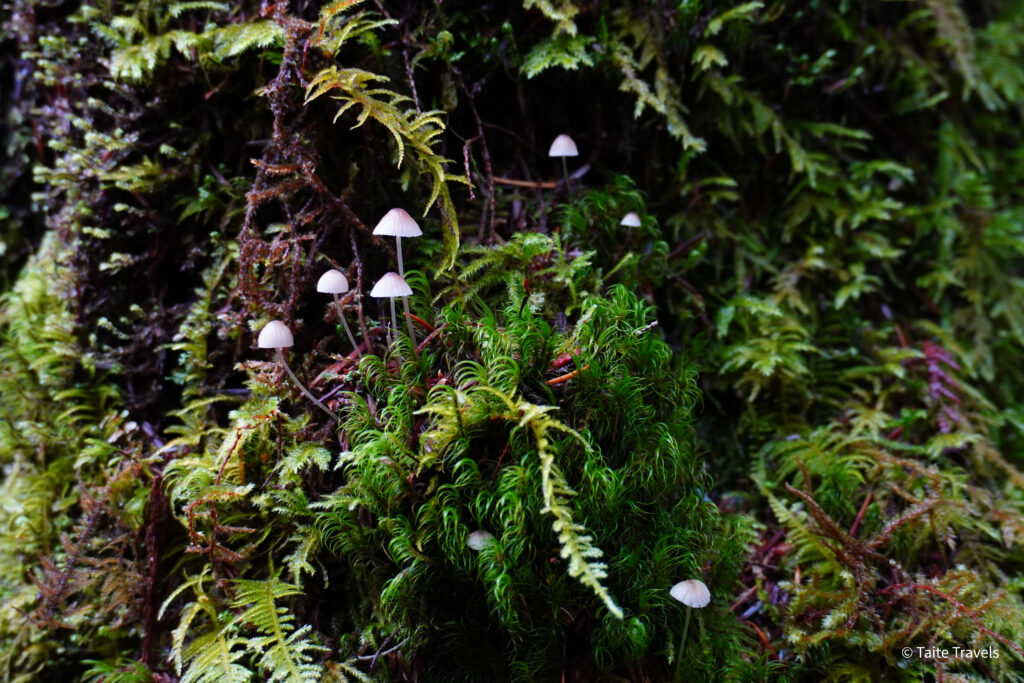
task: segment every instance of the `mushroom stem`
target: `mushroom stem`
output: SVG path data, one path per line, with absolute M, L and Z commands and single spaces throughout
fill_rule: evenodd
M 690 618 L 693 610 L 692 608 L 686 607 L 686 617 L 684 623 L 684 628 L 677 655 L 676 669 L 674 679 L 677 682 L 682 680 L 682 663 L 684 651 L 684 647 L 686 640 Z
M 338 315 L 357 356 L 361 355 L 359 351 L 359 347 L 344 315 L 339 295 L 335 292 L 333 296 Z
M 408 298 L 403 298 L 403 306 L 408 332 L 414 348 L 417 346 L 417 342 L 414 331 L 408 302 Z M 401 236 L 396 236 L 396 245 L 399 274 L 403 279 L 405 278 L 401 240 Z
M 285 359 L 282 348 L 276 348 L 276 358 L 278 362 L 285 370 L 302 393 L 325 412 L 337 421 L 339 421 L 339 417 L 310 392 L 306 388 L 297 377 L 290 368 Z
M 397 318 L 396 313 L 395 302 L 394 297 L 389 297 L 390 305 L 390 309 L 392 321 L 392 326 L 390 330 L 389 328 L 388 334 L 389 346 L 393 341 L 391 329 L 397 331 Z
M 572 197 L 572 189 L 570 183 L 568 174 L 567 169 L 566 157 L 562 155 L 561 159 L 561 163 L 563 168 L 563 173 L 567 194 L 570 197 Z
M 417 346 L 417 340 L 414 331 L 411 314 L 409 308 L 408 297 L 404 297 L 403 300 L 404 311 L 407 324 L 407 329 L 414 348 Z

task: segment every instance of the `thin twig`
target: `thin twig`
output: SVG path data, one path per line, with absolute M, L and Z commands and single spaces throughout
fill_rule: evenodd
M 448 327 L 448 323 L 446 322 L 432 331 L 417 347 L 417 353 L 422 352 L 431 341 L 432 341 L 442 332 Z
M 561 376 L 548 380 L 544 383 L 550 386 L 555 386 L 575 378 L 581 371 L 585 371 L 589 368 L 589 364 L 578 369 Z
M 506 178 L 502 177 L 493 177 L 494 183 L 518 187 L 548 189 L 554 189 L 561 184 L 557 181 L 530 181 Z

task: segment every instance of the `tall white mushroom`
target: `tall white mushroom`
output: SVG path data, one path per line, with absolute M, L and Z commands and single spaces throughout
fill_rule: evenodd
M 670 596 L 685 605 L 687 609 L 683 632 L 677 657 L 676 680 L 680 677 L 682 660 L 689 622 L 692 610 L 706 607 L 710 603 L 711 595 L 709 589 L 703 582 L 697 579 L 683 580 L 675 585 L 670 589 Z
M 421 236 L 422 232 L 418 224 L 409 213 L 400 208 L 393 208 L 387 212 L 374 229 L 373 235 L 394 236 L 396 240 L 396 247 L 398 266 L 398 274 L 404 279 L 404 267 L 401 241 L 403 237 L 416 237 Z M 410 338 L 415 346 L 416 340 L 407 299 L 403 298 L 403 306 Z
M 282 322 L 274 320 L 265 325 L 258 336 L 258 347 L 274 349 L 276 361 L 287 373 L 303 394 L 329 415 L 337 421 L 339 417 L 310 392 L 301 382 L 289 367 L 285 358 L 283 349 L 292 347 L 294 343 L 293 336 L 289 328 Z
M 317 291 L 321 293 L 331 294 L 339 317 L 357 356 L 359 355 L 359 347 L 344 315 L 339 295 L 349 291 L 349 285 L 346 276 L 341 272 L 335 269 L 330 269 L 321 276 L 317 284 Z
M 641 217 L 635 212 L 628 212 L 621 218 L 619 225 L 627 227 L 641 227 Z
M 394 272 L 388 272 L 375 284 L 371 292 L 371 296 L 377 298 L 389 298 L 392 321 L 392 327 L 397 329 L 397 320 L 394 299 L 397 297 L 407 297 L 412 294 L 412 290 L 401 275 Z M 390 329 L 388 335 L 389 345 L 392 341 Z
M 574 157 L 578 156 L 578 149 L 573 139 L 569 136 L 565 134 L 559 134 L 551 144 L 549 150 L 549 157 L 560 157 L 563 169 L 563 173 L 567 190 L 571 195 L 571 187 L 569 183 L 569 178 L 567 170 L 566 157 Z

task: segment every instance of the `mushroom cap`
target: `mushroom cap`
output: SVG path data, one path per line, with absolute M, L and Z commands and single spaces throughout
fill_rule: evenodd
M 619 224 L 622 226 L 633 227 L 637 227 L 641 226 L 641 217 L 635 212 L 627 212 L 622 218 Z
M 412 295 L 412 290 L 406 282 L 398 273 L 392 272 L 388 272 L 375 284 L 370 294 L 372 297 L 381 298 L 392 298 L 408 296 Z
M 330 269 L 321 276 L 317 284 L 317 291 L 321 293 L 334 294 L 339 294 L 349 292 L 349 285 L 346 276 L 341 272 L 335 269 Z
M 285 348 L 293 346 L 294 340 L 291 332 L 285 324 L 277 320 L 273 320 L 265 325 L 260 332 L 258 338 L 258 348 Z
M 467 542 L 467 546 L 473 550 L 478 551 L 487 545 L 494 542 L 494 536 L 489 532 L 485 530 L 477 530 L 470 533 Z
M 690 579 L 678 583 L 673 586 L 670 591 L 671 596 L 685 605 L 694 608 L 703 608 L 709 604 L 711 597 L 708 587 L 701 581 L 697 579 Z
M 377 235 L 404 237 L 417 237 L 423 235 L 419 226 L 409 213 L 400 208 L 393 208 L 387 212 L 374 229 L 372 234 Z
M 553 141 L 549 149 L 549 157 L 573 157 L 578 156 L 578 150 L 576 144 L 572 138 L 565 134 L 560 134 Z

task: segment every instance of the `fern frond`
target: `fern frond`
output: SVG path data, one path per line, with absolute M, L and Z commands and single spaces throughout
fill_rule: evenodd
M 285 36 L 284 30 L 277 21 L 270 20 L 257 20 L 245 22 L 233 23 L 203 33 L 204 38 L 212 42 L 213 50 L 203 55 L 217 61 L 222 61 L 239 55 L 252 49 L 283 45 Z
M 555 406 L 542 406 L 519 400 L 488 387 L 483 387 L 484 390 L 498 397 L 509 410 L 506 419 L 515 420 L 520 427 L 529 427 L 534 435 L 541 466 L 543 499 L 544 503 L 543 512 L 548 512 L 555 518 L 552 527 L 558 536 L 561 549 L 561 556 L 569 561 L 569 574 L 591 589 L 604 603 L 611 614 L 620 619 L 624 617 L 623 611 L 614 601 L 602 582 L 607 576 L 607 567 L 604 563 L 595 561 L 603 555 L 600 549 L 592 545 L 593 537 L 587 534 L 583 526 L 574 521 L 568 499 L 575 495 L 557 465 L 551 439 L 553 432 L 561 432 L 569 435 L 586 448 L 590 448 L 585 439 L 575 431 L 547 415 Z
M 317 73 L 309 82 L 306 93 L 307 104 L 327 94 L 343 103 L 335 115 L 335 121 L 351 108 L 358 105 L 360 109 L 353 129 L 371 119 L 384 126 L 396 143 L 396 166 L 400 168 L 405 158 L 406 145 L 412 149 L 418 170 L 430 180 L 430 193 L 423 215 L 438 201 L 444 225 L 443 238 L 445 257 L 442 268 L 447 270 L 453 266 L 460 239 L 458 221 L 447 183 L 450 179 L 468 183 L 465 178 L 446 173 L 445 166 L 452 162 L 434 151 L 436 139 L 444 129 L 440 111 L 419 112 L 398 106 L 410 101 L 408 97 L 384 88 L 372 87 L 373 83 L 388 83 L 389 78 L 359 69 L 343 68 L 333 65 Z
M 571 0 L 558 0 L 557 5 L 549 0 L 523 0 L 523 8 L 529 10 L 535 8 L 542 12 L 545 16 L 556 24 L 557 31 L 573 36 L 577 33 L 577 28 L 574 22 L 574 18 L 578 14 L 579 10 Z
M 212 12 L 226 12 L 230 10 L 230 6 L 228 4 L 211 0 L 190 0 L 185 2 L 177 2 L 170 5 L 168 11 L 169 17 L 176 18 L 185 13 L 190 11 L 205 10 Z
M 232 621 L 223 622 L 214 602 L 204 588 L 204 584 L 213 579 L 206 570 L 200 574 L 189 578 L 166 598 L 159 611 L 160 618 L 170 604 L 184 591 L 191 590 L 196 598 L 182 609 L 178 625 L 172 632 L 171 652 L 177 672 L 184 683 L 213 683 L 218 680 L 230 683 L 245 683 L 251 679 L 252 672 L 237 661 L 245 655 L 244 640 L 238 633 Z M 186 646 L 186 641 L 198 617 L 205 617 L 205 631 L 191 639 Z M 188 668 L 181 674 L 186 663 Z
M 558 68 L 570 71 L 578 70 L 582 66 L 594 66 L 594 58 L 586 51 L 594 41 L 593 37 L 561 33 L 536 44 L 524 59 L 521 69 L 527 78 L 533 78 L 549 68 Z
M 295 628 L 293 616 L 288 608 L 277 604 L 280 600 L 304 594 L 299 587 L 282 581 L 275 576 L 266 580 L 237 579 L 233 583 L 236 593 L 232 603 L 235 608 L 243 610 L 236 619 L 240 623 L 253 625 L 260 635 L 246 639 L 246 647 L 259 657 L 260 668 L 268 676 L 267 680 L 276 683 L 319 683 L 323 672 L 313 659 L 314 653 L 325 649 L 313 641 L 309 634 L 310 626 Z
M 611 58 L 624 76 L 619 90 L 632 93 L 635 97 L 634 117 L 639 117 L 648 106 L 666 118 L 668 132 L 682 143 L 684 149 L 702 153 L 706 148 L 706 142 L 701 138 L 694 136 L 684 119 L 684 111 L 679 103 L 679 98 L 670 92 L 669 82 L 667 78 L 657 78 L 654 89 L 639 76 L 640 66 L 630 49 L 622 43 L 617 43 L 612 46 Z

